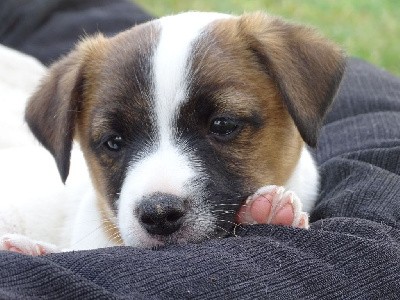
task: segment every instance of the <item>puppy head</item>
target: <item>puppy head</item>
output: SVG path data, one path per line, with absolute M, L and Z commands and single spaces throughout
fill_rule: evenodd
M 229 233 L 233 225 L 235 213 L 241 203 L 259 187 L 268 184 L 284 185 L 297 164 L 304 141 L 311 146 L 315 145 L 319 128 L 337 90 L 344 68 L 344 60 L 340 49 L 308 28 L 288 23 L 278 18 L 259 13 L 236 17 L 211 13 L 188 13 L 161 19 L 135 27 L 112 38 L 105 38 L 100 35 L 83 41 L 67 56 L 52 66 L 47 76 L 29 102 L 26 112 L 26 120 L 39 141 L 54 155 L 63 182 L 68 176 L 70 154 L 73 137 L 78 140 L 84 153 L 99 200 L 99 205 L 106 218 L 114 222 L 125 244 L 141 247 L 151 247 L 170 243 L 193 242 Z

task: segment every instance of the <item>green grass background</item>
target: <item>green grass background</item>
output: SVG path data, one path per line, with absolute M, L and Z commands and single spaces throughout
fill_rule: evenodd
M 265 11 L 275 15 L 280 15 L 291 20 L 314 26 L 327 36 L 341 45 L 349 55 L 360 57 L 395 74 L 400 76 L 400 0 L 190 0 L 135 0 L 138 4 L 154 15 L 159 16 L 190 10 L 209 11 L 214 11 L 238 14 L 259 10 Z

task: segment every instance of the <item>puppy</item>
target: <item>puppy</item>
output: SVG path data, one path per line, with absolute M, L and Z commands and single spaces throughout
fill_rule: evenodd
M 344 58 L 341 50 L 309 28 L 286 22 L 279 18 L 260 13 L 246 14 L 239 17 L 216 13 L 189 12 L 145 23 L 110 38 L 99 35 L 84 39 L 71 53 L 54 64 L 27 105 L 25 118 L 32 132 L 54 158 L 62 181 L 66 182 L 69 172 L 73 140 L 78 141 L 92 181 L 77 191 L 67 182 L 66 193 L 73 198 L 65 218 L 56 227 L 62 240 L 56 245 L 49 245 L 45 237 L 39 242 L 18 234 L 3 236 L 2 248 L 35 255 L 57 251 L 62 247 L 82 249 L 121 245 L 149 248 L 175 243 L 195 242 L 229 235 L 237 222 L 282 224 L 306 229 L 308 222 L 306 211 L 310 211 L 317 197 L 319 186 L 318 171 L 306 145 L 315 146 L 323 118 L 331 104 L 344 71 Z M 77 181 L 84 180 L 87 175 L 83 170 Z M 64 203 L 59 203 L 55 210 L 60 210 Z

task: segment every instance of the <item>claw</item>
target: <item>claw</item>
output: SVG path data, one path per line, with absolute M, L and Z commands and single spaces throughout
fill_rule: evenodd
M 308 228 L 308 214 L 302 211 L 302 203 L 293 191 L 286 191 L 283 187 L 272 185 L 261 188 L 255 193 L 247 199 L 245 205 L 240 210 L 237 218 L 240 223 L 249 224 L 269 224 L 290 226 L 300 228 Z

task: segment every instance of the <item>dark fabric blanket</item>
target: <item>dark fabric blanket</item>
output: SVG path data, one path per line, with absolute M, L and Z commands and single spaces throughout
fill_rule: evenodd
M 400 79 L 357 59 L 350 59 L 343 83 L 332 110 L 327 118 L 315 153 L 322 175 L 322 191 L 318 202 L 311 216 L 311 230 L 305 230 L 265 225 L 246 226 L 237 230 L 237 236 L 181 246 L 171 246 L 156 250 L 144 250 L 127 247 L 121 247 L 56 254 L 40 257 L 31 257 L 0 251 L 0 299 L 30 299 L 34 298 L 71 299 L 286 299 L 400 299 L 400 181 Z M 123 1 L 80 1 L 89 5 L 70 14 L 57 11 L 59 19 L 51 24 L 57 32 L 65 29 L 70 17 L 95 10 L 98 3 L 109 2 L 110 7 L 121 5 L 136 12 L 137 7 Z M 110 34 L 118 17 L 111 8 L 90 20 Z M 36 51 L 36 56 L 47 62 L 65 52 L 52 47 L 52 40 L 60 41 L 55 35 L 44 36 L 48 60 Z M 42 21 L 40 28 L 31 32 L 25 40 L 32 40 L 42 32 L 48 32 L 47 23 Z M 22 50 L 29 48 L 29 43 L 22 47 L 14 46 Z M 75 41 L 71 39 L 65 42 L 71 46 Z

